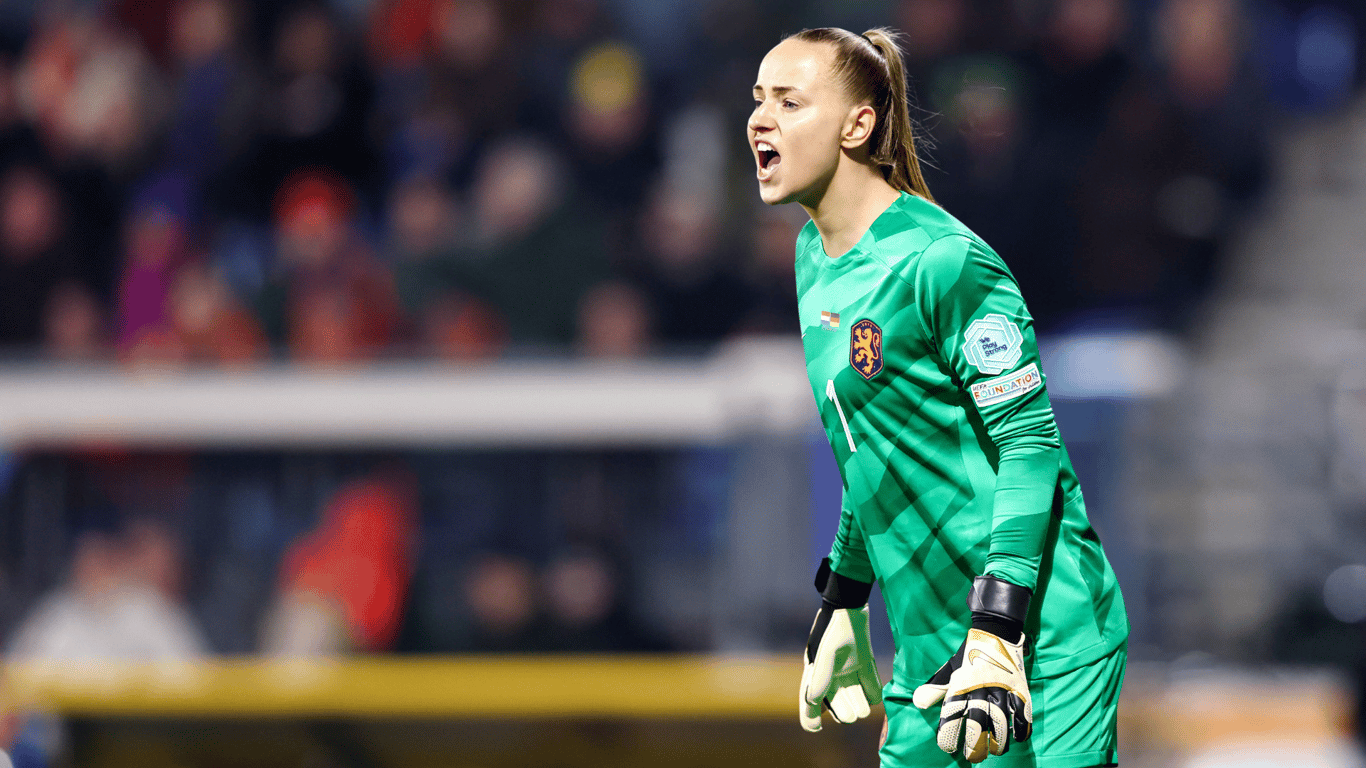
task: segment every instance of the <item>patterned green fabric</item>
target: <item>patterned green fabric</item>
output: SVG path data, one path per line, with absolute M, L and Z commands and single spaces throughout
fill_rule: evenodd
M 935 204 L 904 192 L 847 254 L 828 258 L 813 222 L 802 230 L 796 246 L 796 274 L 807 367 L 820 414 L 844 481 L 843 509 L 831 556 L 832 568 L 848 577 L 880 583 L 898 647 L 888 695 L 907 694 L 929 677 L 962 642 L 970 619 L 965 600 L 973 578 L 985 572 L 1035 590 L 1025 630 L 1036 642 L 1030 669 L 1048 675 L 1079 668 L 1115 650 L 1128 636 L 1128 622 L 1117 582 L 1087 517 L 1079 484 L 1057 430 L 1041 371 L 1032 320 L 1014 279 L 999 256 L 964 225 Z
M 1122 644 L 1120 648 L 1090 664 L 1052 677 L 1032 676 L 1030 682 L 1034 719 L 1032 735 L 1028 741 L 1012 743 L 1005 755 L 988 757 L 982 765 L 988 768 L 1090 768 L 1119 762 L 1117 739 L 1118 709 L 1127 660 L 1127 647 Z M 880 768 L 967 768 L 970 764 L 958 754 L 952 755 L 941 750 L 936 742 L 940 712 L 938 707 L 919 711 L 908 698 L 884 698 L 885 713 L 888 720 L 887 738 L 880 751 Z

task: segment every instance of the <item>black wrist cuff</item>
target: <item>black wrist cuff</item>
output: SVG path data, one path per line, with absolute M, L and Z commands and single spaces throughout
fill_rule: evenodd
M 972 613 L 972 627 L 990 632 L 1009 642 L 1017 642 L 1022 634 L 1024 622 L 1027 615 L 1032 594 L 1031 590 L 991 576 L 984 575 L 975 578 L 968 597 L 968 605 Z
M 807 661 L 814 662 L 820 642 L 832 616 L 834 608 L 824 601 L 813 625 L 806 649 L 806 655 Z
M 862 608 L 867 602 L 873 585 L 843 576 L 833 571 L 828 558 L 823 558 L 815 578 L 815 586 L 825 602 L 835 608 L 850 609 Z
M 1009 643 L 1018 643 L 1023 633 L 1022 624 L 1007 621 L 984 615 L 973 614 L 971 628 L 988 632 Z

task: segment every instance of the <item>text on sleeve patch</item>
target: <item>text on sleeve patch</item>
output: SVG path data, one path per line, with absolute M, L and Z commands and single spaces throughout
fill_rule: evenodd
M 985 373 L 992 374 L 1001 373 L 1016 364 L 1021 359 L 1023 336 L 1018 326 L 1003 314 L 992 313 L 972 322 L 964 332 L 963 352 L 970 363 Z
M 1007 401 L 1023 395 L 1039 387 L 1044 382 L 1036 364 L 1032 363 L 1025 367 L 1005 375 L 972 384 L 970 388 L 976 405 L 980 407 Z

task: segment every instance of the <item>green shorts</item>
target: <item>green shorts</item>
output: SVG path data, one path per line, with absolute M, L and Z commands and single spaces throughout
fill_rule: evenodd
M 1082 768 L 1118 764 L 1117 739 L 1117 714 L 1127 655 L 1126 643 L 1109 655 L 1083 668 L 1051 677 L 1030 680 L 1034 719 L 1032 736 L 1027 742 L 1012 745 L 1004 755 L 991 757 L 979 765 L 988 768 Z M 923 711 L 916 709 L 908 697 L 884 697 L 887 720 L 885 739 L 880 751 L 881 768 L 926 768 L 971 765 L 960 755 L 952 756 L 939 749 L 936 742 L 939 706 Z

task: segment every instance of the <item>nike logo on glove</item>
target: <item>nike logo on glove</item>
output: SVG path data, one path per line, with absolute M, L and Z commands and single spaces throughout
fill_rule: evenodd
M 967 658 L 968 663 L 971 664 L 980 658 L 1009 674 L 1014 672 L 1014 670 L 1001 664 L 1001 663 L 980 649 L 974 648 L 969 651 Z

